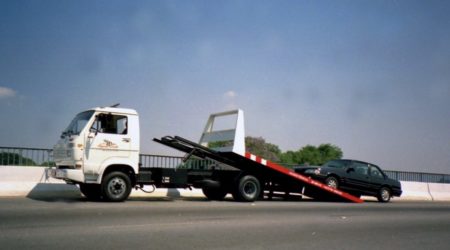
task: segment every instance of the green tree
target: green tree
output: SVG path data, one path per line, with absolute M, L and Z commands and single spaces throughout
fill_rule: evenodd
M 26 166 L 36 166 L 37 164 L 31 159 L 24 157 L 21 155 L 16 153 L 2 152 L 0 154 L 0 165 L 7 165 Z
M 299 150 L 298 153 L 298 157 L 299 161 L 298 162 L 299 164 L 314 165 L 320 165 L 320 157 L 321 159 L 320 153 L 317 148 L 317 147 L 311 145 L 307 145 Z
M 275 162 L 279 162 L 280 160 L 281 151 L 278 146 L 270 143 L 268 143 L 261 137 L 251 137 L 249 136 L 245 138 L 246 150 L 251 153 L 255 155 L 259 156 L 271 161 Z
M 321 165 L 330 160 L 336 159 L 340 159 L 343 157 L 343 153 L 341 149 L 338 146 L 330 144 L 321 144 L 318 148 L 318 150 L 321 156 Z
M 298 164 L 300 161 L 298 153 L 294 151 L 286 151 L 288 152 L 281 153 L 280 158 L 280 162 L 283 163 L 291 165 L 296 164 Z
M 322 144 L 317 147 L 310 145 L 305 146 L 298 151 L 298 162 L 296 163 L 302 164 L 317 165 L 321 165 L 328 161 L 332 159 L 338 159 L 342 158 L 343 154 L 342 150 L 338 147 L 334 145 L 330 144 Z
M 47 167 L 56 166 L 55 162 L 53 161 L 44 161 L 46 162 L 42 162 L 40 165 L 40 166 Z
M 342 158 L 343 154 L 342 150 L 337 146 L 328 143 L 326 144 L 321 144 L 317 147 L 312 145 L 307 145 L 296 151 L 292 151 L 282 152 L 278 146 L 274 144 L 266 142 L 265 138 L 259 137 L 251 137 L 249 136 L 245 138 L 246 150 L 253 154 L 275 162 L 279 162 L 284 164 L 291 165 L 305 164 L 312 165 L 321 165 L 332 159 L 338 159 Z M 233 142 L 227 141 L 220 141 L 209 144 L 210 148 L 218 147 L 231 146 Z

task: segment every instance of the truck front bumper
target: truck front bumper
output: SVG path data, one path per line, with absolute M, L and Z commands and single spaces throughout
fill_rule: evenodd
M 81 183 L 85 182 L 84 174 L 82 170 L 80 169 L 65 169 L 51 168 L 47 168 L 46 171 L 47 176 L 57 179 L 60 179 L 70 183 Z

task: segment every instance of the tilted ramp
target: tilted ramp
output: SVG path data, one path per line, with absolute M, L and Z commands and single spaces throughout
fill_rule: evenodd
M 300 174 L 273 162 L 254 155 L 245 151 L 244 115 L 242 110 L 236 110 L 210 115 L 199 144 L 178 136 L 167 136 L 160 139 L 155 138 L 154 141 L 181 151 L 187 153 L 185 157 L 187 159 L 192 156 L 203 158 L 208 158 L 244 171 L 256 173 L 270 178 L 275 176 L 279 182 L 287 183 L 294 182 L 298 184 L 298 187 L 302 187 L 303 195 L 316 199 L 339 200 L 344 200 L 359 203 L 364 202 L 359 198 L 354 196 L 340 190 L 332 188 L 322 183 Z M 214 130 L 216 119 L 233 115 L 237 116 L 234 125 L 234 129 Z
M 337 189 L 332 188 L 322 183 L 297 173 L 289 169 L 267 160 L 249 153 L 245 153 L 245 157 L 233 152 L 220 152 L 204 147 L 201 145 L 178 136 L 173 137 L 167 136 L 160 139 L 154 139 L 154 141 L 187 153 L 187 157 L 195 156 L 201 158 L 208 158 L 227 165 L 234 167 L 243 171 L 264 171 L 268 174 L 276 174 L 287 181 L 291 181 L 294 180 L 304 187 L 305 193 L 303 194 L 312 198 L 332 200 L 345 200 L 362 204 L 363 200 Z

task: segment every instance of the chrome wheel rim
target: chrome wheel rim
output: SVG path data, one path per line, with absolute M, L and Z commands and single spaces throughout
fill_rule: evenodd
M 109 181 L 108 186 L 109 193 L 115 197 L 119 197 L 125 193 L 126 189 L 126 185 L 125 181 L 121 178 L 117 177 L 114 178 Z
M 388 190 L 386 189 L 382 189 L 381 193 L 381 197 L 383 201 L 385 201 L 389 200 L 390 196 L 390 194 Z
M 336 189 L 338 185 L 336 180 L 334 179 L 329 179 L 326 184 L 327 184 L 327 186 L 331 187 Z

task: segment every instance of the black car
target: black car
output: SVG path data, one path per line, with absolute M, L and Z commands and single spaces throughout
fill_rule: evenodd
M 400 196 L 402 192 L 400 182 L 390 178 L 376 165 L 370 163 L 354 160 L 346 160 L 340 159 L 338 160 L 332 160 L 319 167 L 301 167 L 295 168 L 295 172 L 312 178 L 322 182 L 331 187 L 345 191 L 355 196 L 360 197 L 361 195 L 374 196 L 381 202 L 389 202 L 392 196 Z

